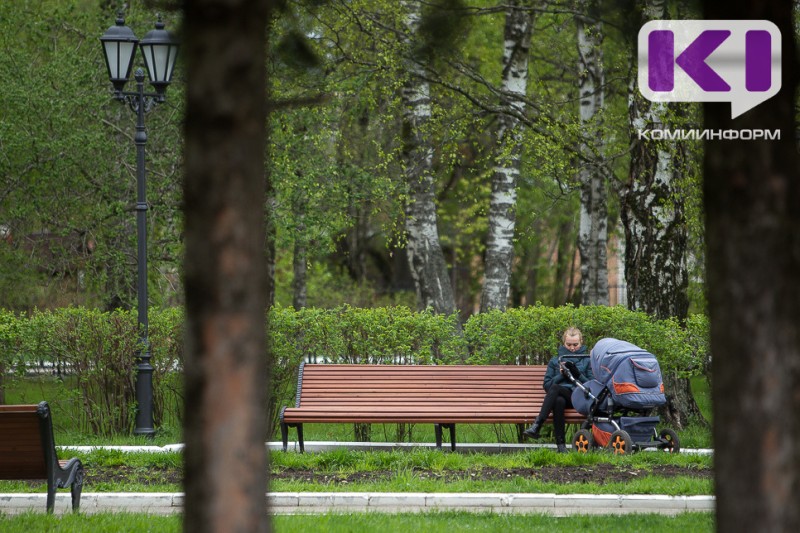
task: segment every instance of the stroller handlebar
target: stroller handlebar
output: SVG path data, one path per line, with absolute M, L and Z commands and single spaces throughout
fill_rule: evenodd
M 574 385 L 584 392 L 588 397 L 594 400 L 598 399 L 580 380 L 576 379 L 565 365 L 563 358 L 566 357 L 590 357 L 589 354 L 576 354 L 572 355 L 562 355 L 558 356 L 558 362 L 561 373 L 564 376 Z

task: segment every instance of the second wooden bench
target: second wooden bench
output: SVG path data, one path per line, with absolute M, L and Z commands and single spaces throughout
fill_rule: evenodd
M 55 504 L 56 489 L 69 487 L 71 491 L 72 508 L 75 512 L 79 510 L 84 474 L 82 462 L 77 458 L 66 460 L 58 460 L 54 442 L 51 412 L 47 402 L 42 402 L 37 405 L 0 405 L 0 480 L 46 480 L 47 484 L 46 508 L 48 513 L 53 513 Z
M 442 446 L 442 428 L 449 429 L 452 450 L 456 448 L 455 425 L 461 423 L 493 423 L 530 424 L 539 412 L 545 393 L 542 387 L 546 366 L 474 365 L 392 365 L 302 364 L 299 371 L 295 408 L 283 407 L 280 416 L 283 451 L 288 447 L 288 427 L 296 427 L 300 452 L 304 451 L 303 423 L 434 423 L 437 448 Z M 565 419 L 567 424 L 581 424 L 586 418 L 573 409 L 567 409 Z

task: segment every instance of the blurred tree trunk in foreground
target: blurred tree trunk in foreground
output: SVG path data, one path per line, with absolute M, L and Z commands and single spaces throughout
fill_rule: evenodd
M 185 355 L 185 442 L 185 532 L 269 531 L 270 527 L 266 503 L 267 477 L 265 393 L 267 389 L 265 315 L 267 299 L 267 269 L 265 251 L 265 154 L 267 109 L 266 66 L 267 31 L 271 1 L 253 2 L 242 0 L 186 0 L 183 50 L 187 73 L 187 103 L 185 129 L 185 281 L 187 324 Z
M 734 0 L 726 3 L 706 2 L 704 19 L 763 19 L 775 22 L 782 34 L 782 87 L 777 94 L 732 121 L 729 104 L 705 104 L 705 127 L 711 129 L 753 129 L 780 130 L 780 140 L 737 141 L 713 140 L 705 141 L 704 196 L 706 220 L 708 304 L 710 318 L 713 376 L 712 389 L 714 418 L 716 530 L 727 532 L 750 531 L 791 532 L 800 530 L 800 351 L 800 282 L 800 179 L 796 141 L 795 100 L 797 69 L 791 0 L 765 0 L 761 2 Z

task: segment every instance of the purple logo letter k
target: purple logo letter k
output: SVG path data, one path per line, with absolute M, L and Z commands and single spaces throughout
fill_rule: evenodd
M 712 69 L 704 62 L 732 33 L 728 30 L 705 30 L 674 60 L 694 82 L 704 91 L 709 92 L 727 92 L 731 90 L 730 86 Z M 648 41 L 648 49 L 649 77 L 648 84 L 651 90 L 661 92 L 667 92 L 672 91 L 674 84 L 673 58 L 674 54 L 674 33 L 669 30 L 658 30 L 650 33 Z

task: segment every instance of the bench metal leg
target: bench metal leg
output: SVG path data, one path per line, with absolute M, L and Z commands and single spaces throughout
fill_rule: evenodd
M 442 428 L 448 428 L 450 433 L 450 437 L 451 451 L 456 451 L 456 442 L 455 423 L 451 424 L 434 424 L 435 433 L 436 437 L 436 443 L 437 449 L 442 449 Z
M 84 470 L 81 463 L 77 468 L 75 478 L 70 488 L 71 492 L 72 506 L 73 512 L 78 512 L 80 507 L 80 499 L 82 491 L 83 480 L 84 476 Z
M 449 427 L 450 433 L 451 451 L 455 451 L 456 449 L 456 433 L 455 429 L 456 425 L 454 424 L 448 424 L 445 426 Z
M 287 451 L 288 443 L 288 426 L 285 422 L 280 422 L 280 426 L 282 442 L 282 449 L 285 453 Z
M 290 424 L 283 422 L 280 423 L 281 429 L 281 434 L 283 451 L 286 452 L 288 447 L 288 428 L 292 427 L 296 428 L 298 440 L 300 451 L 302 454 L 304 451 L 304 444 L 303 425 L 302 423 L 294 424 Z
M 297 432 L 300 451 L 300 453 L 304 453 L 304 441 L 303 428 L 303 424 L 297 424 L 296 426 Z
M 54 510 L 56 492 L 56 488 L 55 479 L 49 479 L 47 484 L 47 488 L 46 509 L 48 514 L 53 514 Z

